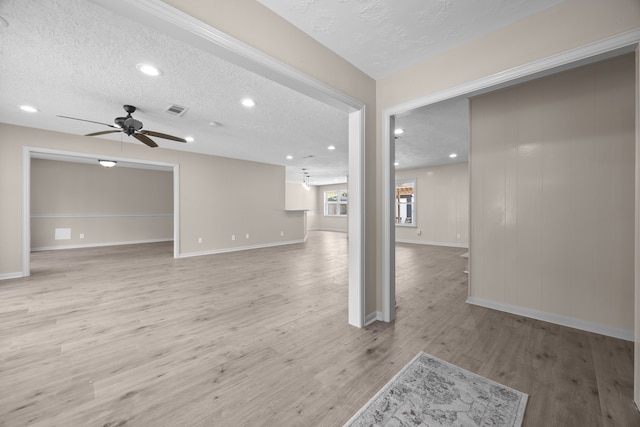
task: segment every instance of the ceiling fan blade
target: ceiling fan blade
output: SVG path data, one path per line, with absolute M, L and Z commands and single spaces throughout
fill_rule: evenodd
M 141 130 L 140 133 L 161 138 L 185 143 L 187 142 L 185 139 L 170 135 L 158 132 L 147 130 Z
M 106 131 L 101 131 L 88 134 L 84 135 L 87 136 L 97 136 L 112 133 L 118 133 L 123 131 L 121 130 L 110 130 Z
M 114 128 L 119 129 L 117 126 L 105 123 L 94 121 L 78 118 L 66 116 L 57 115 L 57 117 L 75 120 L 93 123 L 108 126 Z
M 145 135 L 140 133 L 133 133 L 132 136 L 150 147 L 158 147 L 158 146 L 155 142 Z

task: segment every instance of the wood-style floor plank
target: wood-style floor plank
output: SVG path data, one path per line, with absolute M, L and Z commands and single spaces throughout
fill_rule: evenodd
M 631 343 L 466 304 L 467 284 L 465 249 L 397 244 L 397 320 L 391 324 L 377 322 L 362 330 L 347 325 L 347 235 L 329 232 L 312 232 L 307 243 L 194 258 L 173 259 L 171 243 L 41 252 L 32 255 L 32 277 L 0 281 L 0 426 L 340 426 L 421 350 L 529 394 L 524 426 L 640 426 L 640 416 L 632 401 L 633 350 Z

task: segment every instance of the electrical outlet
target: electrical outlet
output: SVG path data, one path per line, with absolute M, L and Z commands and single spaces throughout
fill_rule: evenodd
M 234 235 L 232 235 L 231 238 L 232 241 L 235 241 L 236 240 L 236 236 Z
M 203 238 L 201 237 L 198 238 L 198 242 L 199 244 L 203 243 Z
M 280 231 L 280 235 L 281 237 L 284 236 L 284 231 Z
M 245 236 L 246 239 L 249 239 L 250 235 L 249 237 L 249 233 L 248 232 Z
M 460 239 L 461 238 L 461 234 L 459 233 L 457 233 L 457 239 Z
M 85 238 L 85 234 L 84 233 L 80 233 L 80 239 L 84 239 Z

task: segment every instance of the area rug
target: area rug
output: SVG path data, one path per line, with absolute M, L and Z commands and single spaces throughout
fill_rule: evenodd
M 441 426 L 521 426 L 527 401 L 528 395 L 485 378 L 439 359 L 422 351 L 390 381 L 357 413 L 344 426 L 383 426 L 387 427 L 416 426 L 426 427 Z

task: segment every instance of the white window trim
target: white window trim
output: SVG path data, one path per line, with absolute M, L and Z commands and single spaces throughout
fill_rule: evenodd
M 329 217 L 348 217 L 348 191 L 345 189 L 338 189 L 336 190 L 327 190 L 323 192 L 323 206 L 324 216 Z M 328 204 L 334 204 L 339 205 L 343 204 L 347 206 L 347 214 L 328 214 Z M 335 202 L 327 202 L 327 193 L 341 193 L 343 192 L 347 194 L 347 199 L 344 203 L 340 201 L 338 195 L 338 200 Z M 340 208 L 336 211 L 340 212 Z
M 403 179 L 397 178 L 395 184 L 396 191 L 398 183 L 405 182 L 413 182 L 413 201 L 411 202 L 412 210 L 412 223 L 399 223 L 395 222 L 395 227 L 417 227 L 417 214 L 416 216 L 417 208 L 417 178 L 409 178 Z M 397 214 L 397 206 L 398 202 L 396 198 L 394 205 L 394 210 Z

